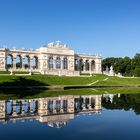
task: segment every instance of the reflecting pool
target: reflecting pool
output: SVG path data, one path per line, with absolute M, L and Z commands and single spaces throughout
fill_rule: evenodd
M 98 140 L 125 140 L 123 139 L 132 140 L 140 140 L 140 134 L 139 132 L 140 128 L 140 94 L 102 94 L 98 95 L 92 95 L 72 96 L 74 95 L 51 97 L 43 98 L 27 99 L 5 100 L 0 100 L 0 140 L 7 140 L 12 139 L 16 140 L 23 139 L 35 139 L 33 140 L 46 139 L 54 140 L 58 139 L 65 140 L 67 139 L 70 140 L 74 139 L 89 140 L 93 139 Z

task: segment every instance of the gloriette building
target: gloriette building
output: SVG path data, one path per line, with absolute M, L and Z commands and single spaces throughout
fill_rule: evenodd
M 92 74 L 95 73 L 101 73 L 101 60 L 102 60 L 101 56 L 97 55 L 96 55 L 76 54 L 73 49 L 70 48 L 66 45 L 62 45 L 60 41 L 55 42 L 57 43 L 50 43 L 35 50 L 19 49 L 11 48 L 13 49 L 5 48 L 0 48 L 0 71 L 26 71 L 39 72 L 42 74 L 46 74 L 72 76 L 78 76 L 82 73 Z

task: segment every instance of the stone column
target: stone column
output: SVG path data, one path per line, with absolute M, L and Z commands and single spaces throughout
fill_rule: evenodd
M 98 56 L 96 56 L 95 63 L 95 69 L 96 73 L 100 73 L 100 67 L 99 69 L 100 63 L 100 58 L 99 60 Z
M 74 71 L 74 56 L 69 56 L 68 58 L 67 56 L 68 64 L 68 70 L 70 70 Z
M 88 108 L 91 109 L 92 108 L 91 101 L 91 96 L 89 96 L 89 103 Z
M 83 97 L 83 105 L 82 106 L 83 110 L 86 110 L 86 106 L 85 99 L 87 99 Z
M 87 61 L 83 60 L 83 70 L 85 73 L 86 69 L 86 62 Z
M 13 100 L 12 106 L 13 108 L 13 114 L 11 115 L 16 116 L 17 115 L 16 110 L 16 100 Z
M 0 70 L 6 70 L 7 68 L 7 58 L 8 56 L 6 51 L 5 48 L 3 53 L 0 53 Z
M 26 58 L 22 57 L 22 69 L 25 69 L 25 65 L 24 62 L 25 64 L 25 59 Z
M 74 98 L 73 97 L 69 97 L 66 99 L 67 105 L 67 112 L 72 113 L 74 113 Z
M 43 60 L 43 55 L 41 53 L 39 61 L 40 65 L 39 67 L 40 67 L 41 72 L 42 74 L 44 64 L 42 63 L 44 63 Z
M 53 113 L 56 113 L 56 100 L 53 100 Z
M 91 65 L 91 63 L 93 62 L 89 61 L 89 68 L 90 76 L 92 74 Z
M 44 112 L 44 108 L 45 104 L 44 103 L 44 99 L 39 99 L 38 102 L 39 107 L 38 105 L 38 111 L 39 115 L 42 115 Z M 48 111 L 47 108 L 46 111 Z M 47 101 L 46 100 L 46 102 L 47 102 Z
M 34 69 L 32 68 L 33 66 L 32 62 L 33 60 L 31 57 L 29 60 L 29 69 Z
M 65 69 L 64 68 L 63 58 L 61 58 L 61 70 Z
M 101 95 L 97 95 L 96 97 L 95 95 L 95 110 L 97 110 L 97 111 L 101 109 L 102 108 L 101 103 Z
M 101 67 L 101 57 L 100 59 L 97 55 L 96 57 L 95 62 L 95 69 L 96 73 L 101 73 L 102 72 Z
M 95 66 L 95 70 L 97 74 L 98 72 L 98 68 L 99 70 L 98 65 L 98 63 L 96 61 Z
M 61 99 L 61 108 L 60 112 L 63 113 L 64 112 L 63 103 L 63 99 Z
M 29 112 L 31 113 L 33 110 L 32 100 L 30 100 L 29 103 Z
M 16 70 L 16 57 L 13 57 L 13 70 Z
M 0 111 L 1 109 L 0 114 L 0 118 L 4 118 L 3 117 L 6 119 L 8 117 L 7 112 L 7 107 L 6 100 L 2 100 L 1 102 L 0 100 Z

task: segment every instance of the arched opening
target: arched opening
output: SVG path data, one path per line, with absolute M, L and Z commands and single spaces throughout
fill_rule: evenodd
M 37 101 L 33 100 L 30 102 L 30 110 L 32 113 L 36 113 L 37 111 Z
M 79 65 L 78 64 L 78 60 L 76 58 L 75 61 L 75 69 L 77 72 Z
M 82 108 L 82 98 L 80 97 L 81 98 L 76 98 L 75 101 L 75 108 L 76 112 L 80 111 Z
M 47 109 L 49 112 L 49 113 L 53 113 L 53 102 L 54 101 L 50 100 L 49 99 Z
M 22 68 L 22 57 L 19 55 L 17 55 L 16 58 L 16 69 L 18 69 Z
M 93 59 L 91 62 L 91 71 L 95 71 L 95 61 Z
M 68 62 L 67 57 L 64 57 L 63 62 L 63 67 L 64 69 L 68 69 Z
M 6 60 L 6 68 L 9 69 L 13 68 L 13 56 L 10 54 L 8 54 Z
M 89 62 L 90 61 L 86 60 L 85 65 L 85 70 L 88 71 L 89 71 Z
M 61 101 L 60 100 L 56 100 L 56 104 L 55 108 L 57 113 L 59 113 L 61 108 Z
M 25 113 L 29 113 L 30 106 L 28 101 L 25 101 L 24 104 L 24 108 L 23 106 L 24 112 Z
M 95 99 L 93 98 L 91 98 L 91 107 L 94 108 L 95 106 Z
M 53 69 L 53 57 L 49 57 L 48 64 L 49 69 Z
M 56 69 L 60 69 L 61 67 L 61 61 L 60 57 L 57 57 L 56 60 Z
M 84 70 L 84 66 L 83 59 L 80 59 L 79 64 L 79 70 L 82 71 Z
M 67 100 L 63 100 L 63 111 L 66 112 L 67 112 L 68 101 Z
M 36 56 L 34 56 L 32 60 L 32 67 L 33 69 L 37 69 L 38 67 L 38 57 Z
M 29 69 L 30 67 L 30 58 L 27 54 L 24 59 L 24 61 L 25 69 Z
M 13 113 L 13 109 L 12 102 L 10 101 L 6 101 L 6 115 L 12 115 Z

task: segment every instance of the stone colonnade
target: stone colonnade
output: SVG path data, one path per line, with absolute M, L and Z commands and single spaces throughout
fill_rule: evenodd
M 32 69 L 38 69 L 39 65 L 39 61 L 38 56 L 34 55 L 27 55 L 29 54 L 25 55 L 27 54 L 22 55 L 16 54 L 7 54 L 6 57 L 6 67 L 7 71 L 9 69 L 18 70 L 16 69 L 20 70 L 24 70 L 22 71 L 29 69 L 27 70 Z
M 57 56 L 53 55 L 54 56 L 48 56 L 47 61 L 49 71 L 50 70 L 51 70 L 55 69 L 53 70 L 58 69 L 65 70 L 63 69 L 68 70 L 69 69 L 68 64 L 69 66 L 69 60 L 68 56 L 63 56 L 55 55 Z
M 14 117 L 37 114 L 42 116 L 43 115 L 63 114 L 68 113 L 76 113 L 84 111 L 92 110 L 99 111 L 101 108 L 101 96 L 99 95 L 95 95 L 97 96 L 84 96 L 80 97 L 76 96 L 77 97 L 71 96 L 53 97 L 36 99 L 22 100 L 10 100 L 0 101 L 0 118 Z
M 100 109 L 101 111 L 101 96 L 100 95 L 96 95 L 94 96 L 81 96 L 81 97 L 77 99 L 76 97 L 75 102 L 75 110 L 76 112 L 79 111 L 77 112 L 85 111 L 94 110 L 98 112 Z
M 36 100 L 8 100 L 10 101 L 6 101 L 5 104 L 5 108 L 6 116 L 11 116 L 16 117 L 16 116 L 28 114 L 28 115 L 34 113 L 36 113 L 38 108 L 38 101 Z
M 42 74 L 60 75 L 71 76 L 79 76 L 81 72 L 82 73 L 90 73 L 88 74 L 97 73 L 101 73 L 101 62 L 102 58 L 101 57 L 97 55 L 75 54 L 73 50 L 68 47 L 62 45 L 57 43 L 56 45 L 50 46 L 44 46 L 32 51 L 31 50 L 13 49 L 4 48 L 0 48 L 0 71 L 12 70 L 15 71 L 25 71 L 30 70 L 34 71 L 39 72 Z
M 98 59 L 92 58 L 84 58 L 78 57 L 80 58 L 75 59 L 75 70 L 78 70 L 82 72 L 83 73 L 101 73 L 101 59 L 96 58 Z
M 65 97 L 60 97 L 46 98 L 40 99 L 38 103 L 39 103 L 38 113 L 42 115 L 58 114 L 69 113 L 74 113 L 74 98 L 72 96 L 68 97 L 63 96 Z

